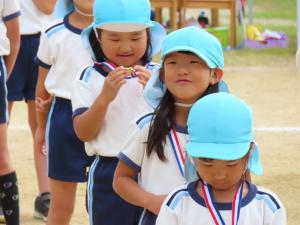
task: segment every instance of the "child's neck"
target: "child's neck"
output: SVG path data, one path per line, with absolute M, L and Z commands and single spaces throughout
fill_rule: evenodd
M 220 203 L 231 203 L 237 190 L 239 189 L 240 183 L 237 184 L 227 189 L 217 189 L 213 187 L 212 188 L 213 197 L 215 202 Z M 249 190 L 248 185 L 245 181 L 244 183 L 243 190 L 243 195 L 241 196 L 245 197 L 247 194 Z M 203 195 L 201 187 L 201 182 L 198 182 L 197 191 L 198 194 L 203 197 Z
M 178 125 L 185 127 L 187 126 L 187 119 L 190 108 L 185 107 L 181 107 L 175 106 L 175 124 Z
M 71 13 L 69 19 L 69 23 L 75 27 L 79 29 L 83 29 L 89 26 L 93 21 L 93 17 L 84 16 L 79 13 L 76 11 L 75 11 Z

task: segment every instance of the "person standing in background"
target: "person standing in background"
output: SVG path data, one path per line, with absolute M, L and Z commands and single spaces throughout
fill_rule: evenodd
M 0 74 L 0 222 L 6 222 L 7 225 L 19 225 L 19 197 L 16 173 L 11 161 L 7 145 L 7 125 L 8 119 L 7 98 L 6 79 L 10 74 L 16 59 L 19 49 L 20 44 L 19 21 L 20 10 L 17 0 L 0 0 Z
M 40 38 L 40 33 L 43 27 L 49 23 L 52 19 L 52 15 L 56 1 L 57 0 L 19 0 L 21 11 L 20 23 L 21 43 L 20 49 L 15 66 L 10 77 L 7 82 L 8 94 L 7 98 L 9 103 L 8 106 L 9 114 L 11 114 L 13 102 L 25 100 L 28 107 L 28 122 L 33 138 L 37 127 L 35 107 L 35 90 L 38 74 L 38 66 L 34 60 L 36 56 Z M 34 157 L 35 169 L 37 177 L 39 195 L 36 197 L 34 207 L 34 216 L 40 218 L 45 218 L 49 210 L 50 193 L 49 182 L 46 173 L 46 156 L 34 145 Z

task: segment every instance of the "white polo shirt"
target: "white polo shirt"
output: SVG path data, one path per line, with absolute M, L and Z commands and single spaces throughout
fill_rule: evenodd
M 83 31 L 73 26 L 69 23 L 69 16 L 66 16 L 62 19 L 57 20 L 48 28 L 42 32 L 41 37 L 40 44 L 37 55 L 37 60 L 39 65 L 49 70 L 45 82 L 46 90 L 52 95 L 67 99 L 71 99 L 72 85 L 74 78 L 79 75 L 81 69 L 93 64 L 93 62 L 89 54 L 83 45 L 80 34 Z
M 53 15 L 47 15 L 38 10 L 38 8 L 37 8 L 32 0 L 18 0 L 21 8 L 20 27 L 21 36 L 22 35 L 35 34 L 41 32 L 43 27 L 45 27 L 54 19 Z
M 177 189 L 170 194 L 164 202 L 157 218 L 156 225 L 215 225 L 210 213 L 206 206 L 203 198 L 196 191 L 197 182 L 192 182 Z M 240 212 L 238 224 L 243 225 L 286 225 L 286 213 L 284 208 L 277 195 L 269 190 L 250 184 L 249 187 L 249 191 L 246 196 L 243 197 Z M 231 216 L 231 202 L 229 203 L 215 203 L 226 225 L 231 223 L 232 214 Z
M 158 157 L 156 152 L 153 150 L 148 158 L 146 151 L 146 142 L 148 138 L 150 123 L 153 117 L 153 114 L 146 114 L 137 120 L 135 123 L 131 124 L 127 141 L 119 155 L 119 159 L 126 163 L 129 166 L 139 172 L 139 185 L 148 192 L 159 195 L 164 194 L 168 194 L 175 188 L 182 185 L 186 182 L 180 170 L 168 135 L 166 138 L 166 142 L 164 148 L 164 153 L 167 160 L 162 162 Z M 187 142 L 187 129 L 182 127 L 176 127 L 176 132 L 180 145 L 183 150 L 183 154 L 185 154 L 185 146 Z
M 153 110 L 145 101 L 143 97 L 143 87 L 138 81 L 137 77 L 126 79 L 126 83 L 121 87 L 115 99 L 110 104 L 106 113 L 101 131 L 96 138 L 86 143 L 86 150 L 88 155 L 99 154 L 97 155 L 108 157 L 116 157 L 121 150 L 127 136 L 130 122 L 138 116 L 145 112 L 148 112 Z M 82 113 L 90 107 L 101 92 L 104 83 L 105 77 L 108 73 L 99 67 L 89 67 L 84 70 L 79 80 L 75 81 L 74 89 L 72 97 L 73 117 Z
M 20 9 L 17 1 L 15 0 L 0 0 L 0 56 L 8 55 L 10 52 L 10 43 L 8 38 L 7 37 L 7 30 L 5 24 L 5 22 L 15 18 L 16 17 L 20 15 Z

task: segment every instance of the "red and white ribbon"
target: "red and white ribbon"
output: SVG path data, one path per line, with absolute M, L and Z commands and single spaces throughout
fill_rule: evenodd
M 219 211 L 216 206 L 216 204 L 214 200 L 211 186 L 204 181 L 202 181 L 202 192 L 204 197 L 205 203 L 211 215 L 213 220 L 216 225 L 226 225 Z M 242 200 L 243 188 L 243 182 L 244 184 L 243 180 L 239 188 L 234 195 L 234 197 L 232 203 L 232 219 L 231 224 L 233 225 L 237 225 L 238 223 L 240 212 Z

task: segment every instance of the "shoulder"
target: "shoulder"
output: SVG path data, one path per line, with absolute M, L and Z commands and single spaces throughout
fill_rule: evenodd
M 148 112 L 150 113 L 146 113 L 137 117 L 137 119 L 135 119 L 135 123 L 138 128 L 141 129 L 145 128 L 148 125 L 150 125 L 151 121 L 154 119 L 155 115 L 153 112 Z
M 276 211 L 281 209 L 283 206 L 278 196 L 272 191 L 262 187 L 257 186 L 257 190 L 256 194 L 255 199 L 259 201 L 263 201 L 263 203 L 267 205 L 267 206 L 272 212 L 276 212 Z
M 188 188 L 188 184 L 185 184 L 175 189 L 169 194 L 164 203 L 165 206 L 173 210 L 174 209 L 178 206 L 181 201 L 182 203 L 182 200 L 188 198 L 186 197 L 190 197 L 190 194 Z
M 46 27 L 44 28 L 43 33 L 45 33 L 48 38 L 55 34 L 56 34 L 65 29 L 65 25 L 63 20 L 61 19 L 56 19 Z

